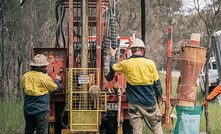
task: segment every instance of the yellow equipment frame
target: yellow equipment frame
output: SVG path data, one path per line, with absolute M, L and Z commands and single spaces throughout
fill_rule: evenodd
M 99 122 L 100 112 L 106 112 L 106 107 L 107 99 L 106 94 L 105 92 L 101 92 L 99 96 L 100 97 L 91 97 L 89 94 L 89 87 L 93 85 L 96 85 L 100 87 L 100 72 L 98 68 L 68 68 L 67 71 L 67 75 L 66 102 L 66 108 L 69 112 L 69 127 L 71 132 L 98 132 L 99 130 Z

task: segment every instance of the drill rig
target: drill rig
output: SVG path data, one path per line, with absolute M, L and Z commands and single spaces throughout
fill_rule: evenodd
M 55 5 L 57 26 L 55 48 L 34 48 L 34 55 L 41 53 L 48 57 L 49 64 L 47 68 L 48 70 L 48 75 L 52 77 L 53 80 L 60 79 L 60 84 L 61 90 L 51 94 L 50 111 L 50 126 L 49 130 L 51 134 L 58 133 L 88 133 L 86 132 L 109 134 L 128 134 L 132 133 L 129 123 L 125 90 L 126 86 L 125 80 L 122 74 L 118 73 L 113 81 L 107 82 L 104 77 L 109 70 L 109 50 L 110 46 L 115 49 L 121 41 L 126 42 L 127 46 L 121 49 L 118 53 L 119 60 L 126 58 L 128 50 L 127 48 L 130 44 L 130 37 L 117 37 L 116 32 L 116 27 L 115 6 L 118 2 L 114 0 L 58 0 Z M 64 26 L 67 30 L 62 30 Z

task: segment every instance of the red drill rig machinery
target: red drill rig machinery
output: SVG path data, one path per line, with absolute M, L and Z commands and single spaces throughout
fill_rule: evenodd
M 50 64 L 47 66 L 48 74 L 54 81 L 58 78 L 61 79 L 60 85 L 61 90 L 55 93 L 51 93 L 50 112 L 50 126 L 49 130 L 51 134 L 68 133 L 83 133 L 87 132 L 109 134 L 132 134 L 128 119 L 127 105 L 125 91 L 126 83 L 122 74 L 118 73 L 112 82 L 107 82 L 104 77 L 109 69 L 109 47 L 115 48 L 121 44 L 126 44 L 126 47 L 122 47 L 118 53 L 119 60 L 121 60 L 127 56 L 128 52 L 128 47 L 130 43 L 130 37 L 117 37 L 116 32 L 115 6 L 118 1 L 112 0 L 58 0 L 55 5 L 57 26 L 55 48 L 34 48 L 34 55 L 41 53 L 47 56 Z M 67 31 L 63 31 L 63 27 L 67 27 Z

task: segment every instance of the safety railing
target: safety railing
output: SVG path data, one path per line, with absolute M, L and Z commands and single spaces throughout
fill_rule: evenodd
M 67 78 L 66 93 L 66 108 L 69 112 L 69 116 L 70 130 L 73 131 L 98 131 L 99 129 L 99 113 L 101 112 L 105 112 L 106 110 L 106 104 L 107 100 L 106 93 L 100 91 L 100 74 L 99 69 L 95 68 L 69 68 L 66 73 Z

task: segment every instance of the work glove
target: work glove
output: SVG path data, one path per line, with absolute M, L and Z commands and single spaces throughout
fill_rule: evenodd
M 204 100 L 202 104 L 202 106 L 207 107 L 208 105 L 208 100 Z
M 55 84 L 56 83 L 58 87 L 56 92 L 62 92 L 61 86 L 61 82 L 62 80 L 60 75 L 57 75 L 55 80 Z
M 56 81 L 62 82 L 61 81 L 62 79 L 60 75 L 56 75 Z

